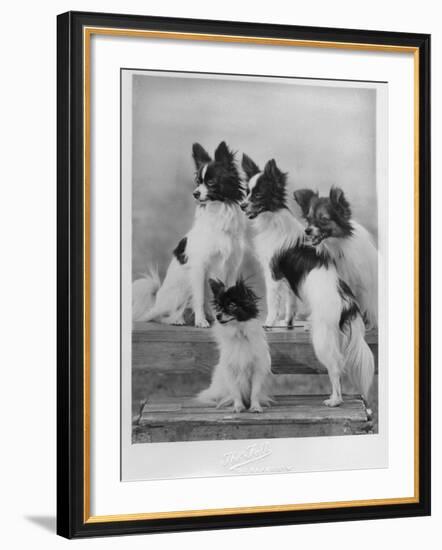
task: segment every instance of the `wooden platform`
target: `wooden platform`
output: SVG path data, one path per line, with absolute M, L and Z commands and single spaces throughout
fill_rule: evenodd
M 169 326 L 156 323 L 135 323 L 132 336 L 132 359 L 133 369 L 138 370 L 148 369 L 150 373 L 172 371 L 176 373 L 211 373 L 218 354 L 215 341 L 210 329 L 203 329 L 187 326 Z M 292 329 L 282 328 L 273 328 L 266 331 L 272 358 L 272 371 L 276 374 L 306 374 L 319 373 L 326 374 L 326 370 L 317 360 L 311 345 L 309 332 L 305 323 Z M 374 354 L 377 368 L 377 331 L 372 331 L 366 334 L 366 339 Z
M 132 342 L 133 443 L 205 440 L 327 436 L 369 433 L 373 431 L 373 417 L 360 396 L 345 395 L 343 404 L 336 408 L 325 407 L 322 402 L 328 395 L 322 395 L 329 390 L 329 381 L 324 368 L 316 359 L 311 345 L 308 325 L 304 323 L 292 329 L 274 327 L 266 332 L 272 359 L 272 371 L 276 376 L 278 392 L 285 394 L 277 396 L 276 403 L 260 414 L 247 412 L 235 413 L 229 408 L 206 407 L 196 402 L 194 396 L 209 385 L 212 371 L 218 360 L 218 351 L 211 330 L 185 326 L 180 327 L 151 323 L 136 323 L 133 329 Z M 374 354 L 377 367 L 377 333 L 367 333 L 367 340 Z M 374 417 L 376 431 L 377 413 L 376 409 Z M 297 395 L 306 388 L 306 395 Z
M 134 418 L 133 443 L 204 440 L 243 439 L 261 439 L 287 437 L 302 437 L 365 434 L 372 431 L 371 414 L 359 396 L 345 396 L 344 404 L 339 407 L 331 408 L 323 405 L 323 400 L 328 396 L 322 395 L 277 396 L 272 406 L 265 409 L 263 413 L 254 413 L 248 412 L 234 413 L 231 408 L 220 408 L 208 407 L 197 403 L 191 398 L 170 398 L 166 400 L 147 402 L 142 409 L 138 418 Z

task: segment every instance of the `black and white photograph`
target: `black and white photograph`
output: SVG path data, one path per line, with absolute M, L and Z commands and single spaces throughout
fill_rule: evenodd
M 381 99 L 387 84 L 246 76 L 122 70 L 123 91 L 122 125 L 123 163 L 131 169 L 123 173 L 122 246 L 132 250 L 122 250 L 123 270 L 131 274 L 122 296 L 122 307 L 130 311 L 131 324 L 122 324 L 130 339 L 130 363 L 121 366 L 130 376 L 130 392 L 122 392 L 123 409 L 130 401 L 132 445 L 225 440 L 260 440 L 242 448 L 245 459 L 260 449 L 259 442 L 276 438 L 329 438 L 333 436 L 372 436 L 379 433 L 380 420 L 378 362 L 379 293 L 380 183 L 384 184 Z
M 430 513 L 430 323 L 430 213 L 429 34 L 268 23 L 67 11 L 58 17 L 57 113 L 57 532 L 66 538 L 295 524 L 320 523 L 422 516 Z M 361 540 L 351 532 L 338 540 Z

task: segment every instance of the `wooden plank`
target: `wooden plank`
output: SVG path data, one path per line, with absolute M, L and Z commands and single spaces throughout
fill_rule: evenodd
M 252 424 L 259 424 L 265 421 L 276 421 L 290 418 L 305 422 L 316 422 L 324 419 L 329 421 L 347 419 L 367 420 L 367 414 L 362 401 L 358 396 L 346 396 L 344 405 L 337 407 L 328 407 L 322 403 L 329 396 L 319 395 L 302 396 L 277 396 L 273 405 L 266 407 L 264 413 L 258 414 L 245 411 L 241 413 L 232 413 L 232 407 L 212 407 L 199 403 L 193 397 L 170 398 L 147 402 L 143 409 L 140 422 L 159 422 L 183 419 L 184 414 L 186 422 L 194 420 L 205 423 L 222 422 L 226 420 L 234 422 L 242 422 L 246 421 Z
M 159 323 L 147 323 L 135 322 L 133 325 L 133 342 L 149 341 L 160 342 L 215 342 L 211 329 L 205 329 L 188 326 L 180 326 L 166 325 Z M 269 343 L 281 343 L 285 342 L 306 343 L 310 343 L 309 324 L 305 322 L 300 322 L 298 326 L 290 329 L 286 328 L 278 328 L 266 329 L 266 335 Z M 377 344 L 378 339 L 377 330 L 366 332 L 366 341 L 370 344 Z
M 356 396 L 344 396 L 344 402 L 340 407 L 330 408 L 323 405 L 324 395 L 302 396 L 277 396 L 275 404 L 267 408 L 260 414 L 247 412 L 235 413 L 228 407 L 221 408 L 209 407 L 198 403 L 192 398 L 170 398 L 147 403 L 139 417 L 134 420 L 133 442 L 185 441 L 200 440 L 273 438 L 278 437 L 303 437 L 327 435 L 346 435 L 371 432 L 370 416 L 362 399 Z
M 136 323 L 138 329 L 133 331 L 132 360 L 133 368 L 140 371 L 186 373 L 193 374 L 210 373 L 218 358 L 218 352 L 215 341 L 210 330 L 191 327 L 174 327 L 153 323 Z M 317 360 L 311 345 L 309 333 L 303 330 L 273 329 L 267 333 L 272 360 L 272 371 L 276 374 L 301 374 L 326 373 L 326 369 Z M 376 333 L 370 333 L 371 348 L 374 354 L 377 371 L 377 344 L 375 340 Z

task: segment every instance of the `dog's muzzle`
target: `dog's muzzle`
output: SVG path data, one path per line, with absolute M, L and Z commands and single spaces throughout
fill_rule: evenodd
M 224 318 L 223 314 L 222 313 L 218 313 L 216 316 L 216 320 L 221 324 L 226 324 L 234 320 L 234 317 Z
M 305 229 L 305 233 L 308 238 L 307 242 L 312 245 L 315 246 L 319 245 L 327 236 L 326 234 L 322 232 L 319 228 L 312 226 L 307 226 Z
M 307 227 L 305 231 L 307 238 L 306 244 L 309 244 L 313 246 L 317 246 L 328 236 L 317 228 Z
M 255 210 L 248 202 L 244 202 L 240 204 L 240 207 L 249 219 L 253 219 L 257 217 L 257 216 L 260 212 L 259 210 Z

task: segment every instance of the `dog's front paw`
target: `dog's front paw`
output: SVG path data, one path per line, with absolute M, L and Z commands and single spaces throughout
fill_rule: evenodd
M 264 328 L 270 328 L 274 327 L 276 323 L 276 319 L 272 316 L 273 317 L 267 317 L 263 324 Z
M 263 411 L 263 410 L 262 406 L 258 403 L 252 403 L 249 410 L 254 413 L 262 413 Z
M 195 327 L 202 328 L 209 328 L 210 326 L 210 325 L 206 318 L 202 317 L 203 318 L 196 318 L 195 321 Z
M 235 402 L 233 406 L 233 412 L 238 413 L 243 412 L 245 409 L 245 407 L 243 403 L 241 402 Z
M 323 401 L 324 405 L 328 406 L 329 407 L 336 407 L 343 403 L 343 400 L 339 398 L 330 396 L 332 397 Z
M 183 317 L 175 317 L 177 318 L 172 318 L 168 320 L 168 324 L 172 325 L 173 326 L 181 326 L 185 325 L 185 321 Z

